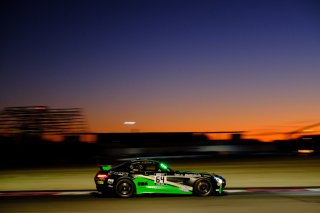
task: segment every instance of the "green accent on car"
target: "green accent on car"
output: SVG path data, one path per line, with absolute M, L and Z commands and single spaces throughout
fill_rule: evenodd
M 103 165 L 102 167 L 101 165 L 101 170 L 106 171 L 110 170 L 112 167 L 111 165 Z
M 220 185 L 219 190 L 219 194 L 222 194 L 223 187 L 224 186 Z
M 160 163 L 160 165 L 163 169 L 167 170 L 168 168 L 168 166 L 163 163 Z
M 163 184 L 155 184 L 153 180 L 141 177 L 136 177 L 133 181 L 136 187 L 136 194 L 153 193 L 173 194 L 192 194 L 192 191 L 188 190 L 187 187 L 182 187 L 184 186 L 179 187 L 171 185 L 169 184 L 171 183 Z

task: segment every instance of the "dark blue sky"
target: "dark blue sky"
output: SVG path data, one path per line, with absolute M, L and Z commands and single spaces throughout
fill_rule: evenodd
M 81 107 L 85 109 L 91 129 L 95 131 L 124 131 L 123 120 L 137 120 L 137 127 L 143 131 L 199 131 L 295 128 L 295 123 L 311 123 L 319 120 L 320 92 L 320 7 L 318 1 L 299 0 L 285 1 L 231 1 L 226 0 L 198 1 L 177 0 L 167 1 L 137 1 L 133 0 L 75 1 L 14 1 L 1 2 L 0 107 L 34 105 L 47 105 L 53 107 Z

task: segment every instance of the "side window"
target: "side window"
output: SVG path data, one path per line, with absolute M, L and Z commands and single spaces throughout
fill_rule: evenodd
M 130 168 L 131 172 L 134 173 L 139 174 L 137 173 L 150 174 L 155 174 L 153 173 L 157 172 L 157 167 L 155 163 L 151 161 L 140 161 L 142 162 L 137 162 L 131 163 Z
M 155 164 L 145 164 L 144 167 L 144 171 L 149 172 L 155 172 L 156 170 Z
M 142 164 L 134 162 L 134 164 L 133 162 L 130 166 L 130 171 L 134 173 L 141 173 L 143 169 L 143 168 Z

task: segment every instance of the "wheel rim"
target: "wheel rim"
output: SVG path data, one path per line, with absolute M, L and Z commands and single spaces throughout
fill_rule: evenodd
M 198 185 L 197 189 L 200 194 L 205 194 L 209 192 L 210 190 L 210 185 L 209 183 L 205 181 L 201 181 Z
M 121 195 L 127 195 L 131 193 L 132 189 L 131 185 L 125 182 L 123 183 L 121 183 L 118 188 L 118 192 L 119 191 Z

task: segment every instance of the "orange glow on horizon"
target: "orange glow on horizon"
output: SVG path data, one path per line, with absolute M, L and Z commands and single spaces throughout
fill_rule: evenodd
M 110 133 L 115 132 L 208 132 L 243 131 L 242 138 L 247 139 L 257 139 L 267 143 L 276 140 L 284 140 L 296 138 L 302 135 L 313 134 L 320 134 L 320 126 L 316 126 L 303 129 L 303 128 L 318 123 L 317 116 L 312 113 L 316 110 L 306 110 L 301 113 L 295 110 L 296 105 L 289 109 L 282 105 L 275 108 L 272 101 L 273 109 L 267 102 L 253 108 L 250 103 L 241 105 L 237 104 L 233 108 L 231 102 L 227 106 L 217 101 L 212 108 L 206 105 L 203 106 L 196 103 L 184 105 L 177 102 L 170 105 L 152 103 L 144 104 L 142 109 L 140 103 L 133 104 L 129 107 L 125 104 L 117 109 L 111 109 L 103 110 L 103 114 L 100 114 L 101 110 L 93 111 L 86 113 L 88 117 L 90 132 Z M 223 135 L 216 134 L 211 137 L 218 139 L 229 139 L 231 135 Z M 127 121 L 134 121 L 134 125 L 123 125 Z M 210 100 L 206 104 L 210 105 Z M 200 111 L 198 107 L 203 107 Z
M 287 128 L 283 127 L 278 129 L 277 131 L 273 130 L 257 130 L 253 127 L 249 128 L 249 125 L 244 129 L 237 128 L 233 127 L 234 128 L 217 129 L 211 130 L 213 129 L 197 128 L 193 128 L 185 126 L 180 126 L 177 128 L 172 128 L 170 125 L 167 129 L 160 126 L 156 128 L 150 128 L 139 125 L 129 125 L 131 126 L 125 125 L 119 125 L 114 127 L 106 128 L 102 128 L 102 126 L 98 126 L 91 129 L 91 132 L 99 132 L 103 133 L 114 132 L 211 132 L 228 131 L 232 132 L 233 131 L 244 131 L 240 138 L 247 139 L 255 139 L 259 140 L 263 142 L 271 142 L 277 140 L 284 140 L 297 138 L 300 136 L 310 134 L 320 134 L 320 127 L 314 128 L 312 132 L 308 131 L 304 131 L 293 133 L 295 134 L 289 134 L 300 127 L 291 127 Z M 227 140 L 231 138 L 231 134 L 209 134 L 209 139 L 223 140 Z M 248 132 L 246 129 L 249 129 Z
M 314 152 L 314 150 L 298 150 L 298 153 L 305 154 L 310 154 Z

